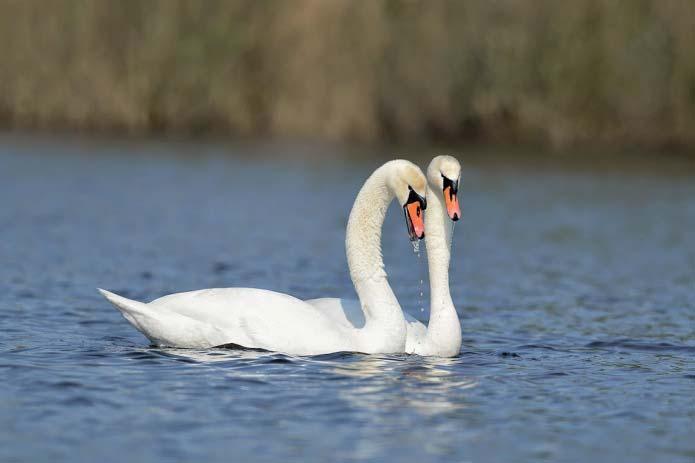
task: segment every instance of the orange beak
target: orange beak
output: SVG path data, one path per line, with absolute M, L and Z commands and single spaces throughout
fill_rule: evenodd
M 408 199 L 403 207 L 408 232 L 411 241 L 416 241 L 416 240 L 425 238 L 424 211 L 427 206 L 426 199 L 411 189 Z
M 458 221 L 462 216 L 459 204 L 457 195 L 455 189 L 451 186 L 446 186 L 443 191 L 447 212 L 452 221 Z
M 408 226 L 410 237 L 412 241 L 424 238 L 425 232 L 423 216 L 424 216 L 419 202 L 406 204 L 406 219 Z

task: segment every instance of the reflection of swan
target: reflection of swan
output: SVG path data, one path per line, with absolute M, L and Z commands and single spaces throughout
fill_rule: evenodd
M 404 209 L 408 230 L 412 240 L 424 237 L 423 210 L 426 206 L 424 198 L 426 179 L 418 167 L 408 161 L 396 160 L 384 164 L 371 175 L 358 194 L 350 214 L 346 235 L 346 250 L 350 274 L 363 309 L 365 322 L 361 328 L 327 313 L 308 303 L 288 295 L 262 289 L 240 288 L 209 289 L 169 295 L 147 304 L 127 299 L 104 290 L 99 291 L 120 310 L 124 317 L 155 344 L 175 347 L 202 348 L 231 344 L 301 355 L 308 355 L 344 351 L 371 353 L 403 352 L 405 348 L 406 325 L 402 310 L 388 282 L 381 255 L 381 229 L 389 203 L 395 196 Z
M 249 361 L 262 360 L 265 358 L 272 358 L 279 354 L 263 350 L 216 348 L 197 349 L 162 347 L 142 349 L 142 351 L 152 356 L 167 358 L 187 363 L 214 364 L 225 362 L 234 362 L 238 365 L 238 360 L 245 360 Z
M 355 384 L 342 388 L 339 392 L 342 398 L 348 401 L 354 406 L 370 410 L 402 411 L 407 407 L 422 415 L 437 415 L 468 407 L 466 390 L 476 387 L 478 383 L 475 378 L 463 375 L 455 369 L 460 360 L 447 358 L 387 358 L 376 356 L 365 356 L 354 361 L 337 363 L 331 371 L 335 374 L 358 380 Z M 403 392 L 394 395 L 394 387 Z
M 450 295 L 448 278 L 452 232 L 452 224 L 450 220 L 457 221 L 461 216 L 457 195 L 461 168 L 459 162 L 453 156 L 438 156 L 431 161 L 427 173 L 428 183 L 427 188 L 428 200 L 432 205 L 428 207 L 425 220 L 427 224 L 427 236 L 426 241 L 430 280 L 430 319 L 428 327 L 406 312 L 407 330 L 406 352 L 422 355 L 448 357 L 458 355 L 461 344 L 461 332 L 459 320 Z M 334 298 L 322 298 L 307 301 L 344 323 L 349 322 L 359 327 L 363 319 L 360 301 Z
M 456 221 L 462 217 L 457 197 L 457 193 L 461 170 L 459 162 L 453 156 L 437 156 L 431 161 L 427 170 L 427 196 L 430 203 L 426 218 L 427 233 L 426 244 L 429 270 L 430 288 L 430 319 L 427 327 L 418 321 L 408 320 L 408 328 L 406 352 L 424 355 L 448 357 L 459 355 L 461 343 L 461 329 L 459 319 L 450 294 L 449 283 L 449 268 L 453 227 L 451 220 Z

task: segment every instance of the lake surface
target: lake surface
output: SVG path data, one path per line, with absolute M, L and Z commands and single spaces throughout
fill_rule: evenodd
M 150 300 L 171 292 L 211 287 L 246 286 L 274 289 L 303 298 L 353 295 L 344 257 L 344 228 L 354 195 L 384 153 L 314 146 L 37 139 L 4 135 L 0 147 L 0 461 L 136 462 L 163 459 L 171 461 L 285 461 L 512 462 L 567 461 L 693 462 L 695 458 L 695 177 L 683 171 L 615 166 L 597 169 L 468 160 L 463 152 L 462 220 L 455 229 L 451 286 L 465 337 L 460 355 L 452 359 L 342 353 L 312 357 L 294 357 L 270 353 L 152 348 L 94 288 L 103 287 L 135 299 Z M 392 285 L 405 309 L 426 321 L 428 303 L 426 258 L 413 253 L 399 208 L 394 205 L 384 228 L 384 253 Z

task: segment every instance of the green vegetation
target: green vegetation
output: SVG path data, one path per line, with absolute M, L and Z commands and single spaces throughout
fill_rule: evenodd
M 11 128 L 110 130 L 144 133 L 155 131 L 361 140 L 539 142 L 557 146 L 596 144 L 695 147 L 695 3 L 685 0 L 490 1 L 300 0 L 188 1 L 166 0 L 0 0 L 0 125 Z

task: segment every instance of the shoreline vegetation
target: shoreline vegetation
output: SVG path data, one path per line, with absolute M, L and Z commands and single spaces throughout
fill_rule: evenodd
M 82 0 L 37 1 L 1 0 L 0 7 L 0 126 L 4 129 L 71 130 L 142 135 L 157 133 L 317 139 L 339 141 L 412 143 L 417 142 L 528 143 L 568 149 L 580 145 L 674 149 L 695 149 L 695 3 L 676 0 L 591 0 L 572 2 L 467 1 L 311 0 L 284 1 Z

